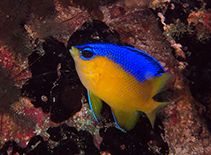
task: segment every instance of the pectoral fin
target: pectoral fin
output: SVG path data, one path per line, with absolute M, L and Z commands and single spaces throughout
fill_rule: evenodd
M 97 122 L 98 122 L 98 121 L 102 108 L 103 101 L 97 96 L 91 92 L 92 91 L 87 90 L 89 103 L 90 107 Z
M 138 111 L 134 110 L 121 110 L 112 108 L 112 113 L 114 117 L 114 119 L 118 127 L 128 130 L 129 130 L 133 129 L 137 122 L 139 118 L 140 114 Z

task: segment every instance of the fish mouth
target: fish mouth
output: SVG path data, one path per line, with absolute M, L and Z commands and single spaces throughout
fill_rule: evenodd
M 73 46 L 72 46 L 70 50 L 69 48 L 69 51 L 73 57 L 79 56 L 79 49 Z

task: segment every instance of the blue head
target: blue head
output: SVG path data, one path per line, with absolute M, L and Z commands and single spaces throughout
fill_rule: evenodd
M 112 44 L 106 43 L 92 43 L 83 45 L 78 46 L 74 46 L 79 50 L 79 55 L 78 59 L 82 59 L 83 61 L 87 62 L 99 56 L 106 57 L 118 64 L 129 74 L 134 76 L 136 78 L 141 82 L 145 81 L 144 80 L 152 78 L 156 76 L 161 76 L 165 71 L 158 61 L 148 54 L 140 50 L 127 46 L 120 46 Z

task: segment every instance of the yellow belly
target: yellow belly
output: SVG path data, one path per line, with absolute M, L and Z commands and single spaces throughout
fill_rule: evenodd
M 123 70 L 120 65 L 117 64 L 107 58 L 103 57 L 99 57 L 99 62 L 103 64 L 101 68 L 98 72 L 85 74 L 82 72 L 78 72 L 81 80 L 85 87 L 95 94 L 95 95 L 99 97 L 110 106 L 115 109 L 117 108 L 120 109 L 124 110 L 129 109 L 139 110 L 144 112 L 148 109 L 149 105 L 144 103 L 148 103 L 149 100 L 152 100 L 150 85 L 149 86 L 148 84 L 146 89 L 145 83 L 141 83 L 132 75 L 131 75 Z

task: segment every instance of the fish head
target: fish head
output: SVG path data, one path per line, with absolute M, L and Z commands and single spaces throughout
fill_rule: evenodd
M 90 47 L 86 47 L 80 48 L 80 46 L 72 46 L 70 50 L 70 52 L 75 62 L 75 64 L 77 71 L 83 72 L 84 74 L 97 73 L 101 69 L 102 63 L 102 59 L 100 59 L 100 56 L 95 52 L 94 48 Z
M 84 46 L 72 46 L 70 50 L 69 50 L 74 60 L 75 64 L 76 70 L 81 80 L 85 87 L 89 87 L 86 85 L 90 85 L 91 84 L 90 82 L 96 83 L 99 79 L 103 69 L 104 60 L 102 56 L 96 51 L 95 47 L 90 46 L 86 46 L 82 45 Z

